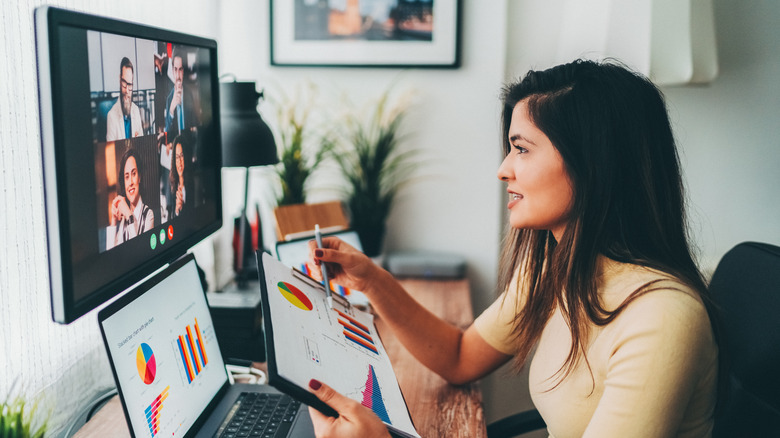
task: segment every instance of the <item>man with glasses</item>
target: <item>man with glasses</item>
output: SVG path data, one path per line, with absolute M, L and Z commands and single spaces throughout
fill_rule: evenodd
M 107 124 L 106 141 L 112 141 L 132 138 L 137 137 L 142 135 L 142 127 L 140 111 L 137 105 L 132 102 L 134 71 L 132 62 L 126 57 L 121 60 L 120 71 L 120 96 L 107 115 Z

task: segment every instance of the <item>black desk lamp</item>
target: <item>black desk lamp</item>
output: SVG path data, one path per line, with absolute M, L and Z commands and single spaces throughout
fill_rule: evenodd
M 233 82 L 220 82 L 221 135 L 223 147 L 222 159 L 224 167 L 246 167 L 244 198 L 241 216 L 236 265 L 236 279 L 239 288 L 244 288 L 251 272 L 246 269 L 248 256 L 251 260 L 252 253 L 246 254 L 246 216 L 249 181 L 249 167 L 279 163 L 274 137 L 270 129 L 262 119 L 257 111 L 259 100 L 264 94 L 256 91 L 255 82 L 237 82 L 234 78 Z M 262 230 L 258 219 L 258 247 L 262 250 Z

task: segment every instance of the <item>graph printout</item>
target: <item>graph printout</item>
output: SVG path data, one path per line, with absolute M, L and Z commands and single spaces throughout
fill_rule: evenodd
M 280 376 L 305 389 L 312 378 L 320 380 L 345 395 L 372 409 L 389 428 L 404 436 L 419 437 L 413 425 L 391 364 L 376 330 L 371 314 L 357 309 L 334 293 L 333 310 L 328 307 L 324 290 L 321 284 L 275 260 L 271 255 L 263 254 L 263 267 L 273 329 L 273 341 L 278 372 Z
M 369 408 L 385 423 L 390 424 L 391 420 L 389 419 L 382 395 L 382 391 L 372 365 L 369 365 L 369 370 L 364 389 L 362 390 L 363 398 L 361 404 Z

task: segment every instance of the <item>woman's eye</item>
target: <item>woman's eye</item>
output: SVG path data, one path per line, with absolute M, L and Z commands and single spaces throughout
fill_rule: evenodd
M 513 145 L 513 147 L 517 152 L 519 154 L 523 154 L 528 152 L 528 150 L 527 149 L 517 145 Z

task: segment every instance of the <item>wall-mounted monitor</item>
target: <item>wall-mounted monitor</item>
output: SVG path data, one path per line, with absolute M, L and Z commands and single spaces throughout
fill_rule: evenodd
M 218 89 L 217 45 L 214 40 L 117 20 L 43 6 L 35 11 L 44 195 L 49 255 L 52 314 L 55 321 L 68 324 L 184 254 L 193 245 L 221 227 L 221 150 Z

